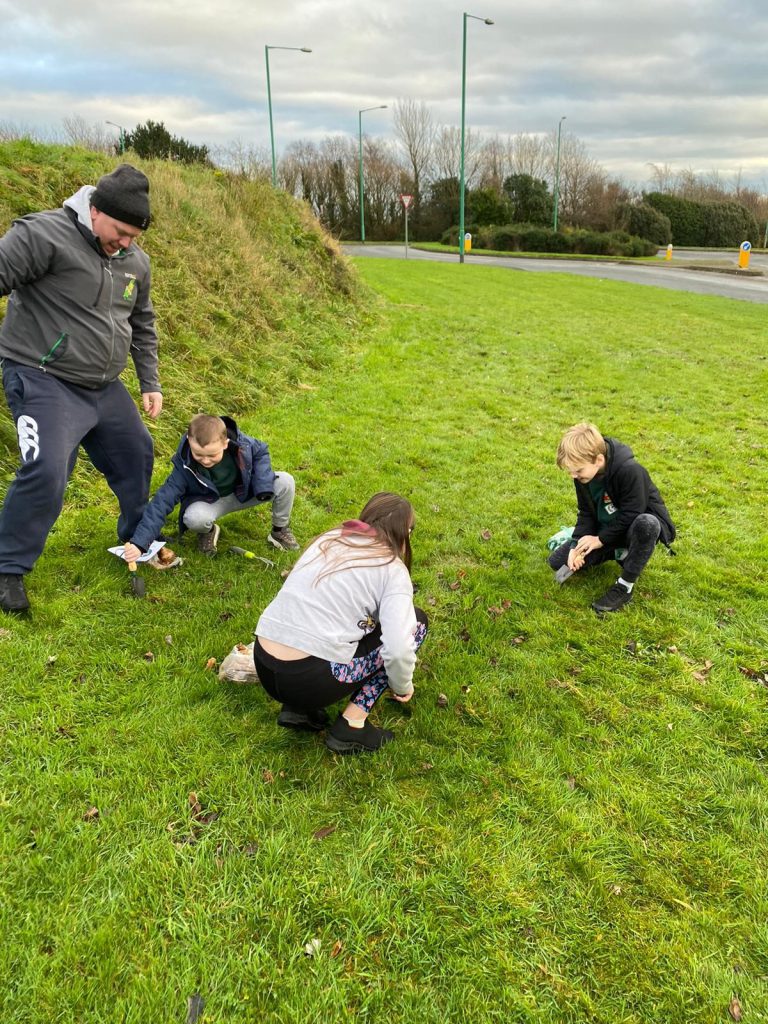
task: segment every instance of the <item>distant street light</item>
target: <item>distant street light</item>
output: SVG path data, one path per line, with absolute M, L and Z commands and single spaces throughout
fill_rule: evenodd
M 106 119 L 105 123 L 111 126 L 116 127 L 119 131 L 119 139 L 120 155 L 124 154 L 125 148 L 126 129 L 119 125 Z
M 470 15 L 465 12 L 463 16 L 462 80 L 461 109 L 461 139 L 460 162 L 459 233 L 459 262 L 464 263 L 464 202 L 465 180 L 465 106 L 466 84 L 466 59 L 467 37 L 467 19 L 479 20 L 488 26 L 495 23 L 490 19 Z
M 365 243 L 364 199 L 363 153 L 362 132 L 362 114 L 368 111 L 382 109 L 387 109 L 387 105 L 379 105 L 359 110 L 359 192 L 360 214 L 360 228 L 361 242 Z
M 269 60 L 269 51 L 272 49 L 285 50 L 289 50 L 306 53 L 312 53 L 311 48 L 301 47 L 270 46 L 266 44 L 265 49 L 265 57 L 268 99 L 272 168 L 272 181 L 273 187 L 277 187 L 276 161 L 273 122 Z
M 558 125 L 557 144 L 556 167 L 554 189 L 553 229 L 553 231 L 557 231 L 559 200 L 560 155 L 561 149 L 561 136 L 562 122 L 566 119 L 565 115 L 560 118 Z

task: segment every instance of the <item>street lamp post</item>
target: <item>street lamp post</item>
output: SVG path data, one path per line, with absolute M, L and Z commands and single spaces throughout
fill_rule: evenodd
M 272 174 L 272 181 L 273 187 L 277 187 L 276 161 L 274 135 L 272 106 L 269 61 L 269 51 L 274 49 L 283 50 L 289 50 L 306 53 L 312 53 L 311 48 L 301 47 L 296 47 L 274 46 L 265 45 L 265 56 L 268 102 L 271 150 Z
M 565 115 L 560 118 L 558 125 L 556 163 L 554 190 L 553 227 L 553 231 L 557 231 L 558 218 L 559 198 L 560 159 L 561 145 L 561 138 L 562 122 L 566 119 Z
M 387 109 L 387 105 L 379 105 L 359 110 L 359 193 L 360 215 L 360 229 L 361 243 L 365 243 L 364 199 L 363 153 L 362 128 L 362 114 L 368 111 L 382 109 Z
M 126 130 L 121 126 L 106 119 L 105 123 L 111 126 L 116 127 L 119 131 L 119 140 L 120 154 L 123 155 L 125 151 L 125 144 Z
M 480 20 L 487 25 L 495 24 L 491 19 L 470 15 L 464 12 L 463 17 L 462 79 L 461 108 L 461 138 L 460 161 L 460 185 L 459 208 L 459 262 L 464 263 L 464 202 L 465 180 L 465 107 L 466 83 L 467 19 Z

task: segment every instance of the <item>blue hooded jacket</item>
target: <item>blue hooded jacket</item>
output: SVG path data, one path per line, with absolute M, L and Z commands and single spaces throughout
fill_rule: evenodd
M 131 540 L 138 547 L 146 551 L 160 535 L 167 517 L 176 505 L 180 503 L 179 536 L 184 532 L 184 513 L 191 503 L 201 501 L 211 503 L 219 499 L 220 495 L 212 481 L 201 474 L 201 467 L 192 456 L 186 432 L 172 458 L 172 471 L 147 506 Z M 241 432 L 232 418 L 221 416 L 227 428 L 228 451 L 234 458 L 240 474 L 235 486 L 234 495 L 239 501 L 244 503 L 256 497 L 265 502 L 273 499 L 275 474 L 272 467 L 267 444 Z

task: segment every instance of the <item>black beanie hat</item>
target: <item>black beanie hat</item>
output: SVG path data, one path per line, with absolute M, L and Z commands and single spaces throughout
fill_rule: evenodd
M 119 221 L 144 230 L 149 226 L 150 220 L 149 193 L 149 181 L 141 171 L 126 163 L 120 165 L 112 172 L 100 178 L 90 199 L 91 205 L 101 212 Z

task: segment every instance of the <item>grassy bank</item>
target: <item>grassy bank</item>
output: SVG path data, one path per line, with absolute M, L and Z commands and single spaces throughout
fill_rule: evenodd
M 161 455 L 177 438 L 178 432 L 195 412 L 227 408 L 236 413 L 253 408 L 283 389 L 297 385 L 300 371 L 328 366 L 359 323 L 358 285 L 334 240 L 324 233 L 305 207 L 263 181 L 248 182 L 198 166 L 141 160 L 130 153 L 125 157 L 149 175 L 153 223 L 139 242 L 152 259 L 153 293 L 161 352 L 161 381 L 167 398 L 164 416 L 154 427 Z M 25 141 L 0 145 L 0 234 L 14 218 L 29 212 L 57 207 L 83 184 L 93 183 L 120 161 L 70 147 L 45 146 Z M 14 438 L 6 426 L 0 438 L 9 459 L 13 456 Z M 129 363 L 125 381 L 135 391 L 135 378 Z
M 84 472 L 30 584 L 34 620 L 1 623 L 3 761 L 0 800 L 3 1021 L 169 1022 L 183 1019 L 188 996 L 201 993 L 207 1022 L 602 1022 L 726 1022 L 737 998 L 747 1021 L 766 1021 L 766 733 L 764 529 L 764 328 L 761 310 L 748 304 L 563 276 L 515 274 L 498 268 L 364 260 L 358 271 L 380 298 L 368 331 L 348 332 L 349 348 L 329 370 L 312 358 L 242 418 L 244 426 L 270 441 L 275 465 L 295 472 L 299 495 L 292 525 L 303 540 L 358 510 L 370 493 L 386 487 L 411 495 L 417 510 L 414 577 L 432 622 L 411 705 L 382 705 L 376 717 L 397 732 L 396 741 L 374 758 L 331 757 L 316 737 L 295 737 L 275 728 L 276 709 L 259 689 L 220 684 L 207 665 L 249 634 L 293 558 L 281 554 L 274 569 L 226 553 L 231 543 L 265 553 L 266 516 L 248 513 L 223 522 L 222 554 L 211 563 L 189 548 L 181 570 L 147 577 L 148 600 L 128 598 L 126 572 L 104 549 L 112 540 L 111 503 L 100 482 Z M 544 562 L 546 537 L 573 518 L 573 485 L 553 464 L 562 429 L 586 416 L 634 447 L 662 490 L 680 530 L 677 558 L 656 554 L 624 613 L 600 622 L 588 606 L 616 577 L 609 566 L 557 589 Z

